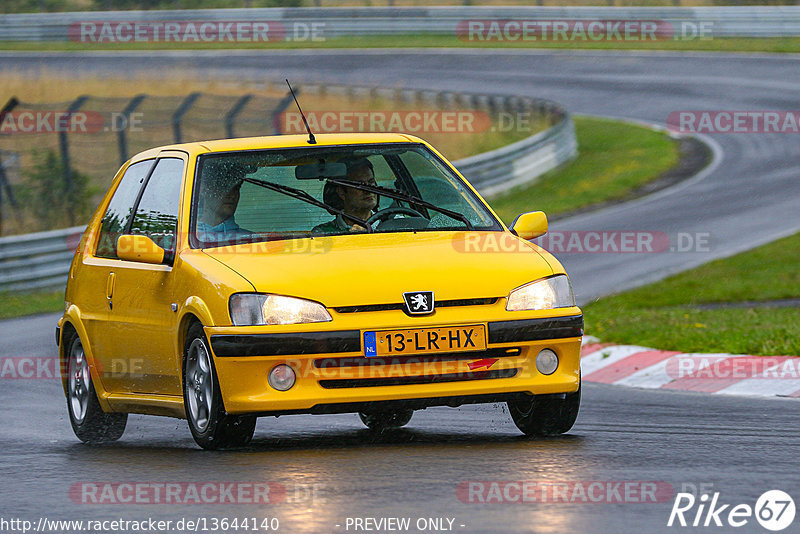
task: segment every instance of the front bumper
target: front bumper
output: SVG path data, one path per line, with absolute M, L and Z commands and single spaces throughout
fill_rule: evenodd
M 230 414 L 328 413 L 361 410 L 366 406 L 404 402 L 410 406 L 422 407 L 431 405 L 497 401 L 519 393 L 546 394 L 575 392 L 578 388 L 580 377 L 580 345 L 583 323 L 581 312 L 577 307 L 541 312 L 508 312 L 493 305 L 480 307 L 485 321 L 476 320 L 476 306 L 453 310 L 439 310 L 432 316 L 411 318 L 399 312 L 388 311 L 337 315 L 332 322 L 278 327 L 207 327 L 206 333 L 210 342 L 225 407 Z M 487 349 L 482 351 L 365 358 L 362 345 L 363 331 L 404 328 L 427 328 L 478 323 L 486 325 Z M 287 391 L 276 391 L 267 384 L 267 373 L 280 362 L 290 365 L 297 375 L 297 383 Z M 560 359 L 558 367 L 552 375 L 543 375 L 536 370 L 535 357 L 544 348 L 554 350 Z

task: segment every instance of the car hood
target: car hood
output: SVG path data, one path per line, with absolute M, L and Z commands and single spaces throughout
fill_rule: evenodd
M 437 301 L 456 299 L 504 297 L 514 288 L 555 272 L 538 247 L 507 232 L 409 232 L 405 233 L 348 235 L 277 241 L 205 249 L 205 253 L 220 261 L 247 279 L 259 292 L 293 296 L 318 301 L 329 307 L 375 304 L 388 304 L 402 302 L 402 293 L 410 291 L 433 291 Z

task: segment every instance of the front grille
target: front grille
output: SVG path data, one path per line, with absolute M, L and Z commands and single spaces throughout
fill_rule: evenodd
M 451 361 L 470 360 L 484 358 L 499 358 L 521 355 L 521 349 L 517 347 L 510 347 L 506 348 L 495 348 L 482 351 L 442 353 L 403 356 L 371 357 L 333 357 L 314 359 L 314 367 L 322 369 L 358 367 L 373 367 L 399 365 L 411 363 L 434 363 Z
M 398 310 L 405 311 L 405 303 L 399 303 L 362 305 L 336 307 L 332 308 L 338 313 L 355 313 L 381 311 Z M 467 299 L 445 300 L 435 302 L 435 308 L 448 307 L 469 306 L 490 305 L 496 303 L 499 298 L 476 298 L 472 299 Z
M 335 389 L 405 385 L 412 385 L 479 380 L 503 378 L 509 378 L 515 376 L 519 370 L 514 368 L 497 370 L 466 373 L 455 373 L 435 375 L 429 375 L 406 377 L 389 377 L 354 379 L 328 379 L 319 381 L 320 386 L 327 389 Z

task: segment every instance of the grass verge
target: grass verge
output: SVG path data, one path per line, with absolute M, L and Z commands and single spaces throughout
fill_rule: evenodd
M 14 293 L 0 293 L 0 319 L 5 319 L 27 315 L 62 311 L 64 307 L 64 289 L 53 291 L 37 291 Z
M 587 117 L 574 117 L 579 154 L 575 160 L 563 167 L 545 174 L 532 185 L 520 187 L 490 200 L 490 204 L 504 222 L 511 223 L 518 214 L 528 211 L 543 210 L 549 217 L 586 208 L 593 205 L 624 198 L 639 187 L 655 179 L 677 164 L 680 156 L 678 143 L 665 133 L 625 122 Z
M 668 278 L 662 281 L 614 296 L 610 296 L 584 307 L 587 333 L 609 342 L 640 345 L 684 352 L 719 352 L 762 355 L 800 355 L 800 311 L 796 308 L 766 308 L 762 307 L 698 309 L 696 305 L 712 303 L 717 304 L 797 298 L 800 285 L 800 272 L 797 268 L 797 258 L 800 253 L 800 233 L 726 259 L 717 260 L 692 270 Z
M 468 41 L 451 34 L 406 34 L 402 35 L 380 35 L 333 37 L 318 41 L 224 42 L 147 42 L 85 43 L 69 41 L 59 42 L 0 42 L 0 50 L 19 51 L 70 51 L 93 50 L 138 50 L 249 49 L 297 49 L 423 48 L 432 47 L 455 48 L 556 49 L 583 50 L 661 50 L 684 51 L 800 53 L 800 37 L 760 38 L 728 38 L 642 41 L 582 41 L 578 40 L 556 41 Z

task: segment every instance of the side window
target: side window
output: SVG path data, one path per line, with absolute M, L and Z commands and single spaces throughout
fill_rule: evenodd
M 490 226 L 494 224 L 483 206 L 472 196 L 467 187 L 439 162 L 429 155 L 414 151 L 409 151 L 400 156 L 403 163 L 414 177 L 414 181 L 423 199 L 440 207 L 467 214 L 470 218 L 472 223 L 477 226 Z M 441 214 L 435 218 L 443 224 L 453 220 Z
M 414 150 L 401 155 L 403 163 L 414 177 L 414 181 L 423 199 L 442 207 L 457 211 L 463 211 L 466 203 L 466 187 L 455 181 L 455 177 L 449 177 L 444 173 L 429 159 Z
M 143 183 L 153 164 L 153 160 L 146 160 L 132 165 L 128 168 L 114 194 L 101 223 L 98 243 L 95 255 L 99 257 L 117 259 L 116 247 L 117 239 L 123 232 L 129 221 L 137 197 Z
M 146 235 L 165 250 L 170 250 L 174 248 L 180 197 L 180 189 L 183 176 L 184 164 L 183 160 L 176 158 L 160 158 L 146 185 L 131 226 L 131 234 L 137 234 Z

